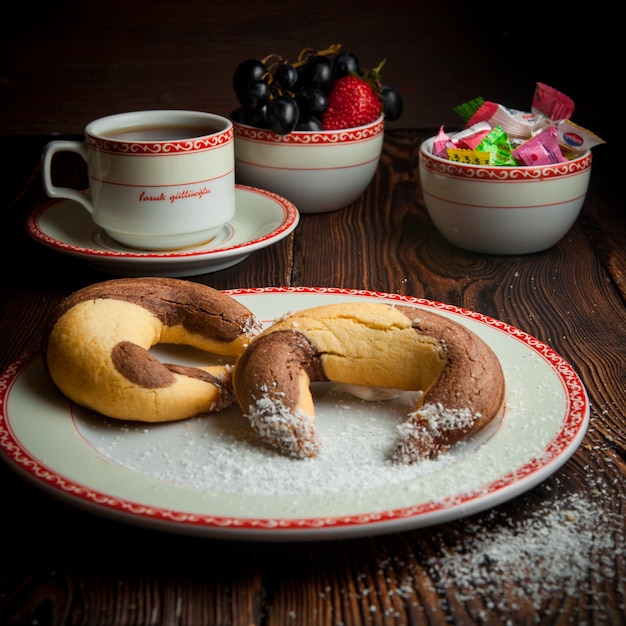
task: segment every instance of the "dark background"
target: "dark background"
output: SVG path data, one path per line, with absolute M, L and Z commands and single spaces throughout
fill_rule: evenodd
M 270 2 L 186 0 L 110 0 L 101 3 L 82 0 L 52 0 L 12 4 L 12 17 L 3 19 L 0 49 L 0 135 L 80 134 L 86 122 L 103 115 L 142 108 L 191 108 L 227 114 L 236 104 L 231 85 L 232 72 L 241 60 L 274 52 L 292 58 L 304 47 L 323 48 L 334 42 L 357 54 L 368 68 L 387 58 L 382 78 L 402 91 L 405 102 L 404 115 L 389 128 L 431 128 L 460 126 L 452 107 L 477 96 L 529 111 L 536 81 L 545 82 L 568 94 L 576 103 L 573 121 L 619 144 L 624 113 L 616 95 L 620 89 L 622 53 L 612 32 L 617 32 L 617 16 L 597 2 L 583 9 L 560 5 L 505 3 L 473 3 L 450 0 L 429 1 L 369 0 L 358 2 L 275 0 Z

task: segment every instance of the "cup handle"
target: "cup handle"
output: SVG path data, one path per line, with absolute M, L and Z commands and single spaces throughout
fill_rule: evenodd
M 90 214 L 93 214 L 93 205 L 89 196 L 75 189 L 55 186 L 52 182 L 52 161 L 55 154 L 59 152 L 73 152 L 79 154 L 87 163 L 87 146 L 85 142 L 75 141 L 58 140 L 47 143 L 44 148 L 42 158 L 42 169 L 43 183 L 46 194 L 52 198 L 63 198 L 73 200 L 84 206 Z

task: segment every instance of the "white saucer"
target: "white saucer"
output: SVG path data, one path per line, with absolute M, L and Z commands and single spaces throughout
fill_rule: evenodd
M 299 214 L 295 206 L 288 200 L 269 191 L 241 185 L 236 185 L 237 210 L 235 217 L 225 225 L 213 240 L 196 248 L 163 252 L 139 251 L 124 247 L 113 240 L 94 224 L 88 212 L 79 204 L 71 200 L 52 201 L 37 209 L 29 216 L 26 226 L 29 234 L 40 243 L 59 252 L 80 258 L 97 269 L 122 276 L 159 276 L 178 277 L 195 275 L 218 271 L 232 266 L 242 261 L 252 252 L 276 243 L 292 232 L 299 222 Z

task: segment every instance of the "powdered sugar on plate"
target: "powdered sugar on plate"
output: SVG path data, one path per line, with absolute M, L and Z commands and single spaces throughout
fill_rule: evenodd
M 74 421 L 86 442 L 113 462 L 162 482 L 212 493 L 256 498 L 270 497 L 290 498 L 296 511 L 298 501 L 309 498 L 324 498 L 342 503 L 350 499 L 367 501 L 366 508 L 380 511 L 388 507 L 389 490 L 397 487 L 400 499 L 405 498 L 407 502 L 437 500 L 444 494 L 458 493 L 460 478 L 481 485 L 502 472 L 499 457 L 513 458 L 520 452 L 513 449 L 472 461 L 474 457 L 494 435 L 493 431 L 482 433 L 461 442 L 434 460 L 427 460 L 411 465 L 391 462 L 390 457 L 402 424 L 414 407 L 417 394 L 402 393 L 387 401 L 364 401 L 330 383 L 315 383 L 313 390 L 321 449 L 316 457 L 309 459 L 295 459 L 281 454 L 261 441 L 236 405 L 216 414 L 174 423 L 154 424 L 123 422 L 108 419 L 77 408 Z M 509 394 L 507 411 L 513 414 L 523 410 L 523 397 L 513 389 Z M 518 437 L 513 434 L 510 445 L 517 449 Z M 507 426 L 506 413 L 502 425 Z
M 439 459 L 410 466 L 392 463 L 389 458 L 398 434 L 398 426 L 405 421 L 415 402 L 416 394 L 403 393 L 387 401 L 363 401 L 331 384 L 314 384 L 316 419 L 321 445 L 319 455 L 311 459 L 294 459 L 281 454 L 263 443 L 236 406 L 217 414 L 169 424 L 141 424 L 111 420 L 78 409 L 77 424 L 82 434 L 100 453 L 129 468 L 166 482 L 224 493 L 273 496 L 336 495 L 350 491 L 373 490 L 423 477 L 451 463 L 465 455 L 480 443 L 480 439 L 458 446 L 452 454 L 444 455 Z

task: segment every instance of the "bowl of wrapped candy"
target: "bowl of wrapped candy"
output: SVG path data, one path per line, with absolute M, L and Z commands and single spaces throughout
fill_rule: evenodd
M 419 170 L 422 193 L 428 214 L 443 237 L 457 247 L 474 252 L 505 255 L 536 253 L 550 248 L 563 238 L 574 224 L 583 206 L 591 175 L 592 157 L 591 148 L 605 142 L 591 132 L 573 123 L 570 118 L 574 108 L 571 99 L 547 85 L 537 83 L 531 112 L 524 112 L 477 98 L 454 109 L 466 121 L 463 130 L 448 134 L 442 127 L 437 135 L 426 140 L 419 149 Z
M 369 185 L 376 171 L 382 151 L 385 120 L 396 120 L 402 112 L 402 98 L 397 90 L 381 82 L 381 71 L 384 61 L 372 70 L 363 69 L 355 53 L 341 51 L 338 44 L 323 50 L 304 49 L 293 61 L 273 54 L 261 59 L 246 59 L 237 66 L 233 76 L 233 86 L 240 106 L 231 114 L 234 125 L 236 179 L 238 183 L 272 191 L 292 201 L 301 213 L 329 212 L 346 207 L 357 200 Z

